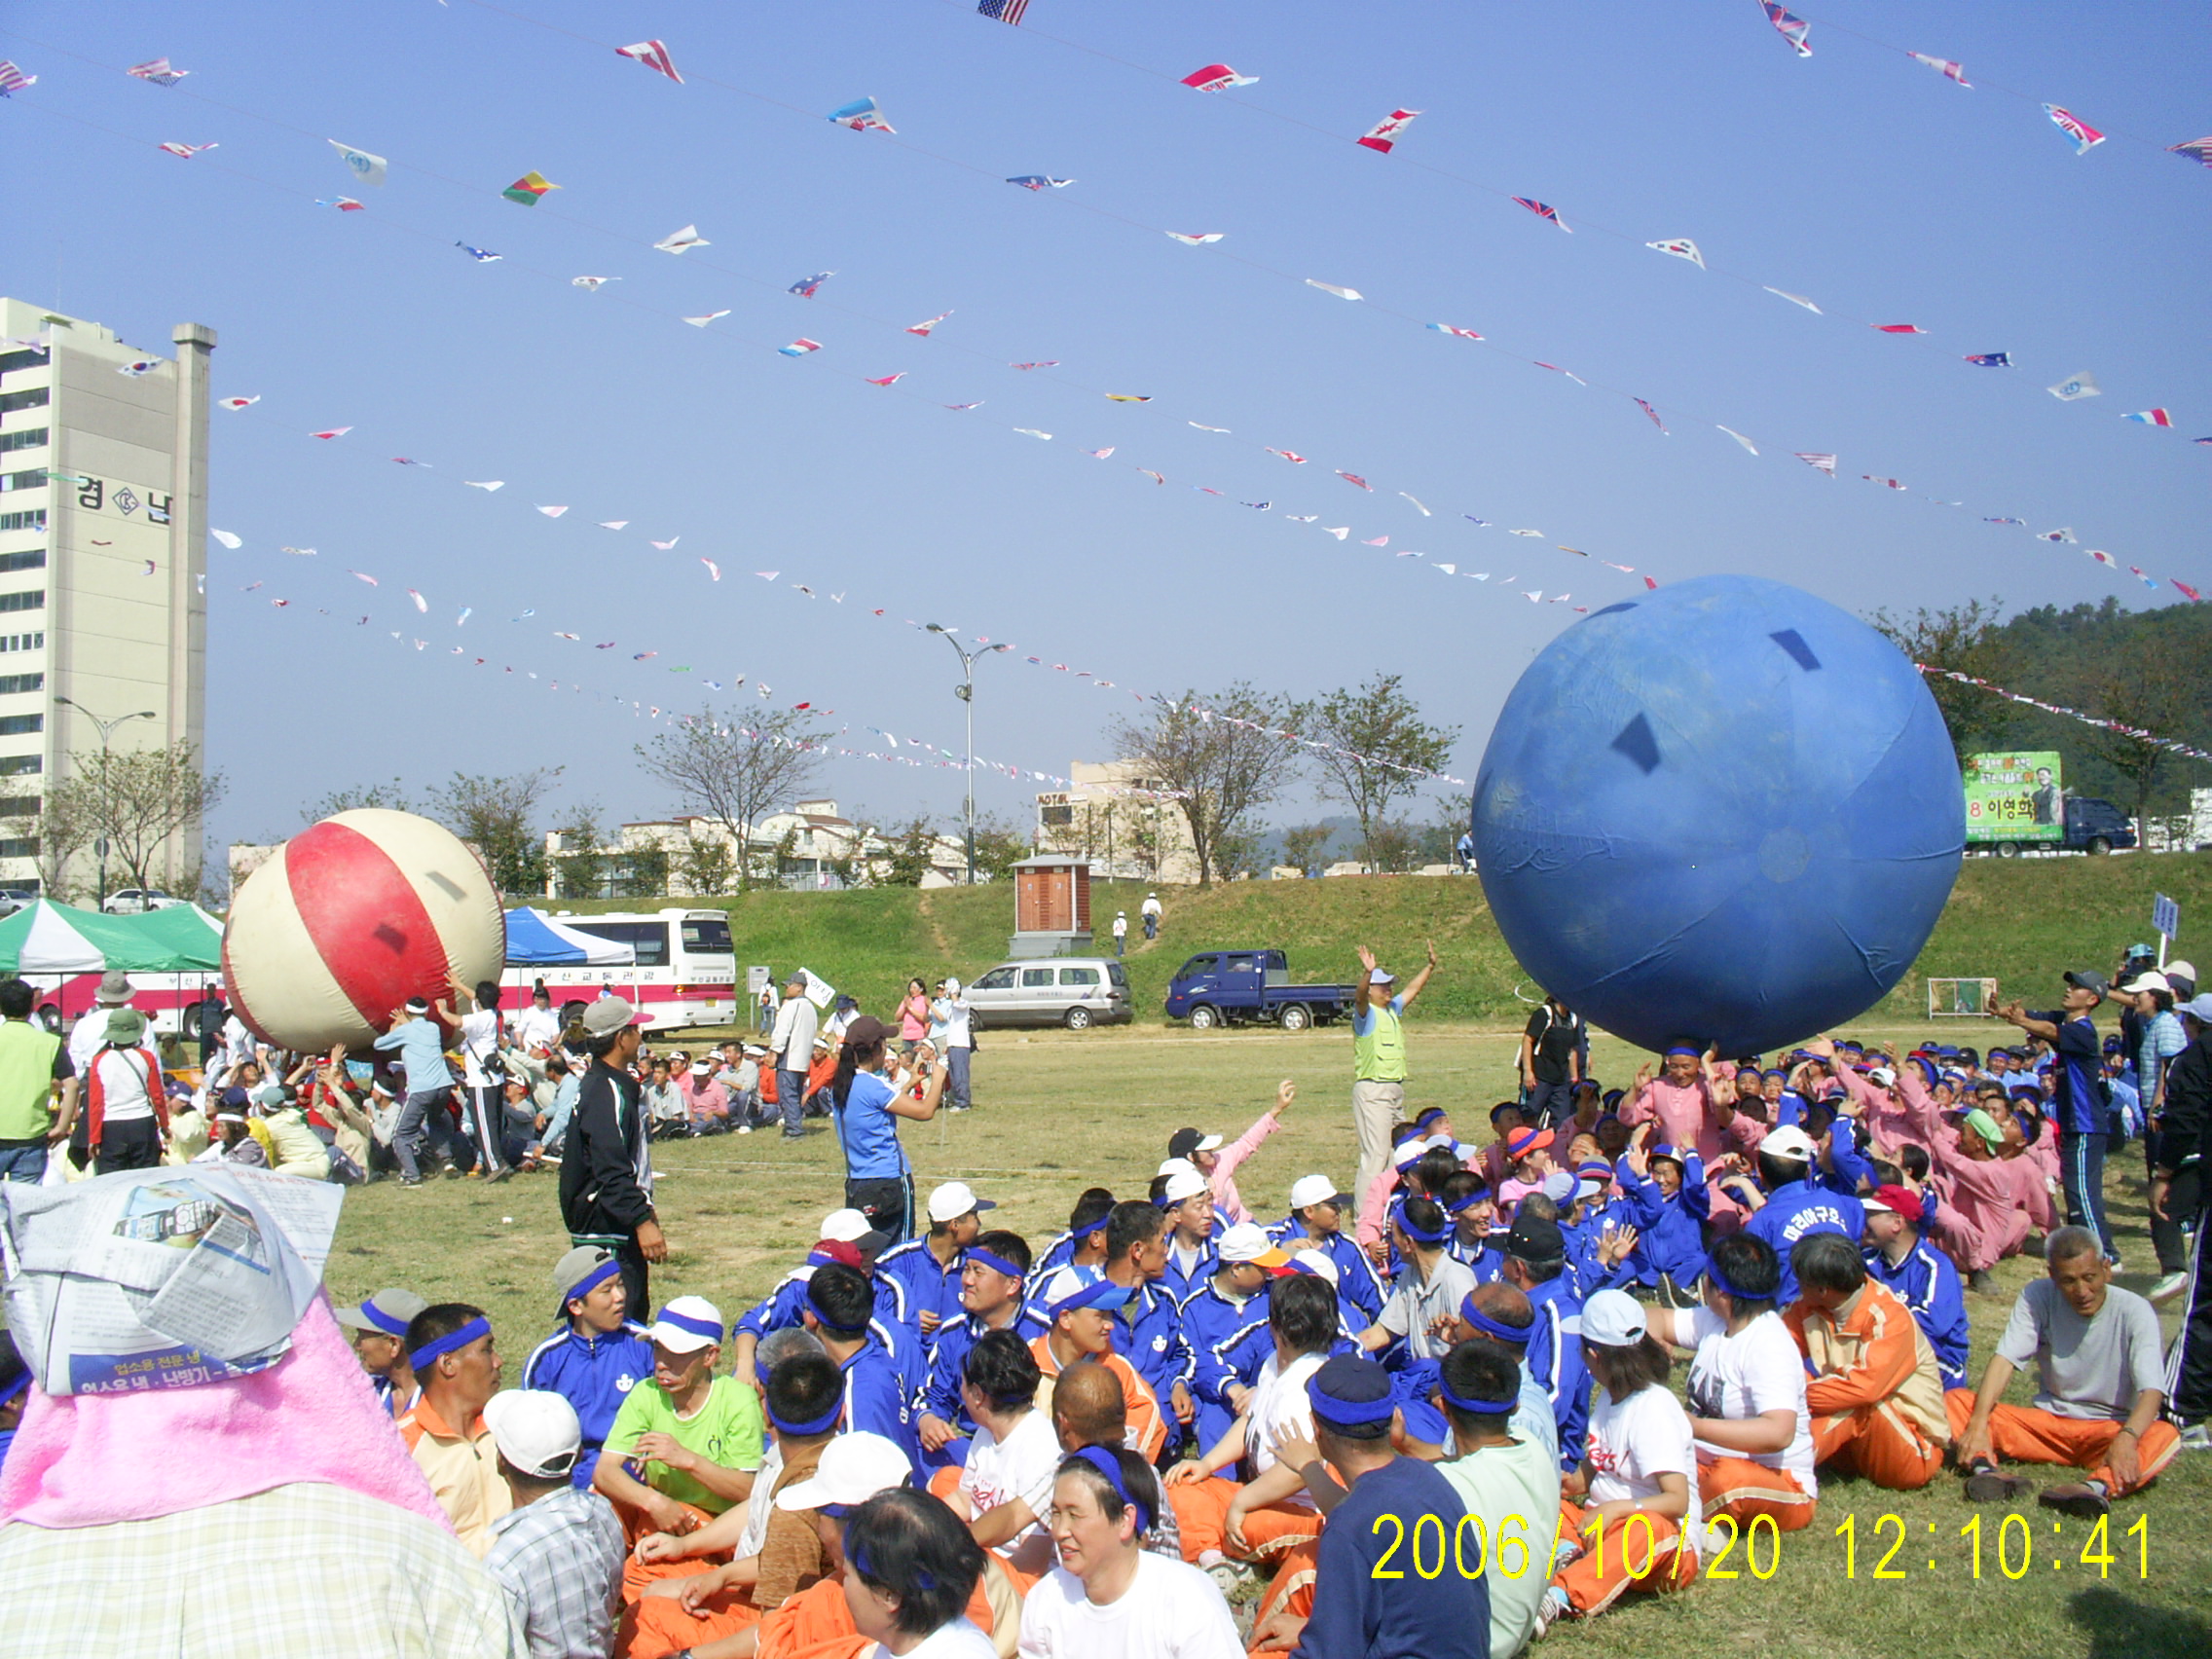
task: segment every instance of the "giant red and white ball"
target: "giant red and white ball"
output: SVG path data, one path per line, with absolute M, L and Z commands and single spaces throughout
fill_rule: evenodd
M 504 913 L 479 858 L 448 829 L 421 816 L 385 809 L 359 809 L 339 813 L 294 837 L 250 875 L 235 894 L 223 940 L 224 981 L 233 1009 L 264 1041 L 301 1052 L 323 1051 L 339 1042 L 358 1052 L 388 1025 L 391 1013 L 413 997 L 449 998 L 453 979 L 469 986 L 500 977 L 505 954 Z

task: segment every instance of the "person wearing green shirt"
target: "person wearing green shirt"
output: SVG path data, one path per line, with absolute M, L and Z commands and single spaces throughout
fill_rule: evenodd
M 31 1021 L 37 995 L 26 982 L 13 977 L 0 984 L 0 1180 L 36 1185 L 45 1175 L 49 1144 L 66 1139 L 73 1122 L 79 1086 L 67 1051 L 59 1036 Z M 60 1085 L 58 1121 L 54 1113 L 55 1084 Z
M 758 1393 L 726 1376 L 715 1376 L 724 1328 L 718 1309 L 701 1298 L 685 1296 L 668 1302 L 647 1332 L 653 1344 L 654 1376 L 632 1386 L 617 1414 L 592 1479 L 596 1490 L 618 1505 L 642 1511 L 653 1530 L 683 1534 L 749 1497 L 763 1457 L 765 1427 Z
M 1394 974 L 1379 966 L 1372 950 L 1362 944 L 1357 951 L 1364 972 L 1352 1024 L 1355 1069 L 1351 1101 L 1360 1150 L 1355 1194 L 1364 1200 L 1369 1187 L 1388 1162 L 1392 1132 L 1402 1116 L 1407 1066 L 1401 1019 L 1421 992 L 1438 963 L 1432 942 L 1428 942 L 1425 965 L 1399 993 Z

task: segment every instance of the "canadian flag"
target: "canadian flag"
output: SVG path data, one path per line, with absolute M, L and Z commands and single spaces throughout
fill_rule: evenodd
M 1356 140 L 1359 145 L 1386 154 L 1392 150 L 1396 137 L 1422 112 L 1398 108 Z

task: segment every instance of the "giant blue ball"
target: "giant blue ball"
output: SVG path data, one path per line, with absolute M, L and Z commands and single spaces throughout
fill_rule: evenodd
M 1870 1008 L 1899 980 L 1930 936 L 1954 882 L 1965 841 L 1961 779 L 1945 725 L 1919 673 L 1897 647 L 1844 610 L 1784 584 L 1747 576 L 1709 576 L 1670 585 L 1597 611 L 1563 634 L 1530 664 L 1507 699 L 1482 759 L 1471 806 L 1480 878 L 1507 944 L 1531 977 L 1597 1024 L 1645 1049 L 1688 1038 L 1734 1055 L 1768 1052 L 1835 1027 Z

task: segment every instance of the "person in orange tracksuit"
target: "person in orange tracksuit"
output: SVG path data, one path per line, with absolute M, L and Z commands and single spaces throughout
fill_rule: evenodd
M 1127 1299 L 1129 1290 L 1104 1277 L 1096 1269 L 1064 1267 L 1048 1276 L 1037 1298 L 1051 1323 L 1051 1329 L 1029 1345 L 1043 1378 L 1037 1400 L 1038 1409 L 1051 1413 L 1051 1386 L 1063 1368 L 1088 1359 L 1108 1367 L 1122 1382 L 1128 1422 L 1126 1445 L 1149 1462 L 1157 1460 L 1166 1442 L 1166 1428 L 1159 1399 L 1126 1358 L 1113 1351 L 1114 1310 Z
M 2097 1235 L 2073 1225 L 2052 1233 L 2046 1249 L 2047 1276 L 2023 1288 L 1976 1390 L 1953 1389 L 1945 1396 L 1970 1501 L 2008 1501 L 2025 1494 L 2027 1484 L 1998 1471 L 1995 1458 L 2072 1465 L 2086 1472 L 2087 1480 L 2051 1487 L 2038 1495 L 2041 1505 L 2087 1520 L 2108 1515 L 2111 1498 L 2139 1491 L 2158 1474 L 2180 1450 L 2176 1430 L 2163 1419 L 2165 1372 L 2157 1315 L 2145 1298 L 2113 1285 Z M 2033 1406 L 2000 1403 L 2014 1370 L 2032 1360 L 2038 1364 L 2040 1385 Z
M 1937 1363 L 1928 1340 L 1900 1299 L 1868 1276 L 1857 1241 L 1838 1234 L 1812 1234 L 1796 1242 L 1790 1257 L 1801 1294 L 1783 1317 L 1811 1369 L 1806 1394 L 1817 1462 L 1836 1461 L 1884 1488 L 1902 1491 L 1923 1488 L 1940 1468 L 1949 1433 Z

